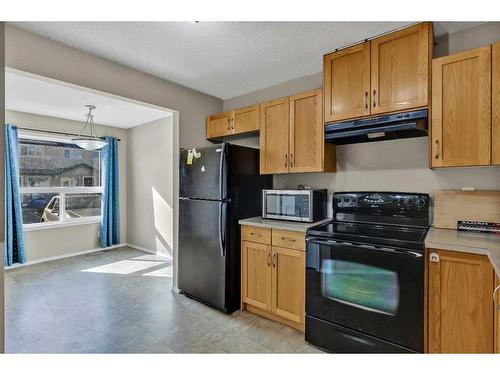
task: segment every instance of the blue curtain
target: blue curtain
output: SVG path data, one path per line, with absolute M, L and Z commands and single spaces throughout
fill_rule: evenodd
M 18 144 L 18 138 L 17 127 L 6 123 L 5 128 L 4 166 L 5 182 L 5 246 L 4 265 L 9 266 L 15 263 L 24 263 L 26 260 L 25 253 L 22 210 L 20 192 L 19 169 Z
M 100 231 L 100 241 L 101 247 L 106 247 L 120 243 L 119 202 L 118 165 L 118 142 L 116 138 L 110 137 L 105 137 L 107 144 L 102 150 L 102 182 L 103 186 L 102 205 L 102 215 Z

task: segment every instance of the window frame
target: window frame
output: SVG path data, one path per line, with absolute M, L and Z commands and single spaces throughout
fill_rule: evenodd
M 66 220 L 65 216 L 66 194 L 94 194 L 98 193 L 102 195 L 103 192 L 101 170 L 102 166 L 102 154 L 99 150 L 99 177 L 98 182 L 102 185 L 89 187 L 90 186 L 67 187 L 63 186 L 55 187 L 26 187 L 20 186 L 20 195 L 25 194 L 46 194 L 55 193 L 59 195 L 59 205 L 60 209 L 58 221 L 23 224 L 24 231 L 29 231 L 70 226 L 88 224 L 100 223 L 102 215 L 91 216 L 82 218 Z M 45 141 L 54 141 L 64 143 L 73 144 L 68 137 L 48 135 L 33 135 L 28 132 L 19 132 L 18 135 L 19 142 L 21 139 Z

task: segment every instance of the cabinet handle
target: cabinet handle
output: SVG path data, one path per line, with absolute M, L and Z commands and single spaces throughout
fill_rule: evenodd
M 228 123 L 227 130 L 229 131 L 231 128 L 231 118 L 228 118 Z
M 290 166 L 293 167 L 294 165 L 294 158 L 292 152 L 290 155 Z
M 376 107 L 376 90 L 373 90 L 373 107 Z
M 276 267 L 276 253 L 273 253 L 272 257 L 272 261 L 273 267 Z
M 440 258 L 439 260 L 439 255 L 436 253 L 431 253 L 430 256 L 430 261 L 433 262 L 437 262 L 435 263 L 439 262 Z
M 440 155 L 440 152 L 439 141 L 437 138 L 435 141 L 436 150 L 435 151 L 435 159 L 439 159 Z
M 494 289 L 493 296 L 493 297 L 495 309 L 500 311 L 500 305 L 498 305 L 498 303 L 496 299 L 496 294 L 499 289 L 500 291 L 500 285 L 499 285 Z
M 262 235 L 260 233 L 250 232 L 250 235 L 255 236 L 261 237 Z
M 282 240 L 286 240 L 289 241 L 294 242 L 297 240 L 285 237 L 281 237 Z
M 231 118 L 231 129 L 234 130 L 234 118 Z
M 271 258 L 271 254 L 272 253 L 268 252 L 267 257 L 267 265 L 269 266 L 271 265 L 271 261 L 270 256 Z
M 368 91 L 365 91 L 365 99 L 364 97 L 365 105 L 365 109 L 368 109 Z
M 285 167 L 289 166 L 288 165 L 288 156 L 286 153 L 284 156 L 285 161 L 284 162 Z

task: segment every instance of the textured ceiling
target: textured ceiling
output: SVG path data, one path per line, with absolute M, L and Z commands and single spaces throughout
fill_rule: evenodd
M 96 105 L 94 112 L 94 121 L 98 124 L 123 128 L 130 128 L 138 125 L 170 116 L 170 112 L 94 93 L 73 87 L 59 85 L 51 82 L 9 72 L 5 74 L 5 109 L 78 121 L 85 121 L 87 110 L 85 104 Z
M 196 24 L 188 22 L 14 22 L 13 25 L 91 53 L 220 98 L 223 100 L 322 71 L 322 55 L 337 48 L 407 25 L 412 22 L 201 22 Z M 464 29 L 479 24 L 466 22 L 435 22 L 435 34 L 439 35 Z

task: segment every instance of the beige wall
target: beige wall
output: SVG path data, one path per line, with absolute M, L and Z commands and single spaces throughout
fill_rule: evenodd
M 0 353 L 4 353 L 4 261 L 3 263 L 4 254 L 0 253 L 1 256 L 0 261 Z M 4 131 L 3 126 L 4 122 L 4 91 L 5 87 L 4 83 L 5 75 L 0 73 L 0 119 L 2 126 L 0 133 L 0 174 L 2 177 L 4 173 L 3 168 L 4 162 L 3 164 Z M 4 252 L 4 229 L 4 179 L 0 177 L 0 189 L 2 193 L 0 197 L 0 247 Z M 0 66 L 4 71 L 4 23 L 0 21 Z
M 488 22 L 478 26 L 436 38 L 434 49 L 434 57 L 438 57 L 459 52 L 473 48 L 480 47 L 485 45 L 492 44 L 500 40 L 500 22 Z
M 129 129 L 128 139 L 127 209 L 127 242 L 132 245 L 155 251 L 156 253 L 169 256 L 173 255 L 174 188 L 174 137 L 173 116 Z
M 313 74 L 281 84 L 260 90 L 243 95 L 228 99 L 223 101 L 223 107 L 224 111 L 230 110 L 261 102 L 278 98 L 300 92 L 314 89 L 322 87 L 323 81 L 323 76 L 322 72 Z
M 6 24 L 6 39 L 5 43 L 6 59 L 6 66 L 58 80 L 144 102 L 179 111 L 180 137 L 180 147 L 197 147 L 210 144 L 205 138 L 205 118 L 207 114 L 220 112 L 222 108 L 222 100 L 136 70 L 34 34 Z
M 79 251 L 94 249 L 99 247 L 98 235 L 99 231 L 99 224 L 85 224 L 81 225 L 31 231 L 25 231 L 26 256 L 28 261 L 49 257 L 57 256 Z M 124 129 L 98 125 L 96 128 L 99 135 L 113 136 L 122 139 L 119 143 L 119 168 L 120 210 L 120 237 L 122 243 L 127 242 L 127 207 L 126 203 L 127 195 L 127 140 L 128 130 Z M 5 111 L 5 120 L 18 126 L 57 131 L 78 133 L 81 129 L 83 123 L 57 118 L 13 111 Z

